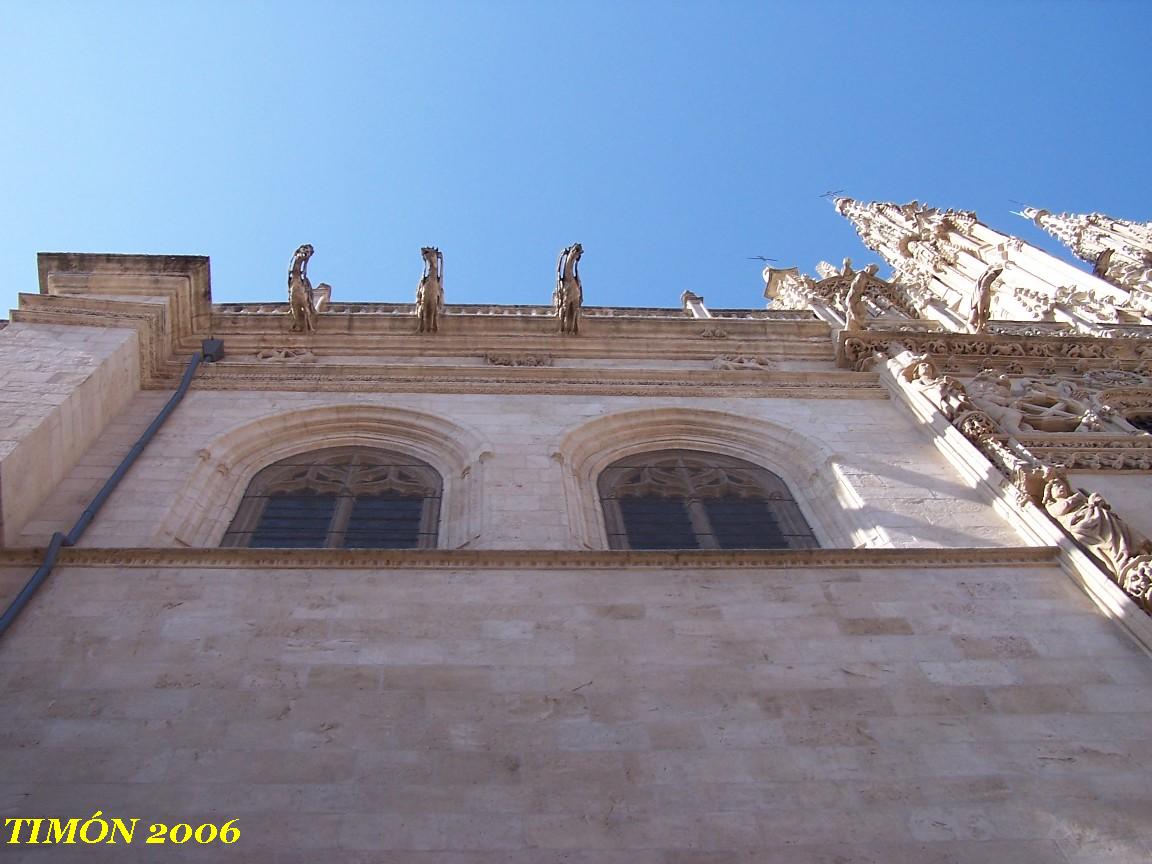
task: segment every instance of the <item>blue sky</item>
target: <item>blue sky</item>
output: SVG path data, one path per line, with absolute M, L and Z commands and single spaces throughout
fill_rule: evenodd
M 923 202 L 976 210 L 984 222 L 1045 245 L 1044 236 L 1010 212 L 1014 199 L 1043 207 L 1152 219 L 1148 195 L 1152 117 L 1146 109 L 1152 2 L 883 3 L 587 2 L 201 3 L 7 2 L 0 6 L 0 75 L 5 133 L 0 140 L 0 316 L 35 285 L 38 250 L 210 255 L 216 302 L 283 299 L 287 264 L 297 244 L 313 243 L 312 280 L 332 283 L 335 301 L 411 301 L 421 269 L 420 245 L 443 248 L 448 302 L 548 303 L 559 249 L 579 240 L 587 304 L 676 305 L 684 288 L 704 294 L 710 306 L 762 306 L 759 254 L 811 271 L 817 260 L 873 259 L 820 193 L 839 188 L 856 198 Z

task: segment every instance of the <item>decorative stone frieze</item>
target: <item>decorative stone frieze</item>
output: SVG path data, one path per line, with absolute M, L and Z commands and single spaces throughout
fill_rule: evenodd
M 485 355 L 486 363 L 493 366 L 518 367 L 540 367 L 553 365 L 553 359 L 550 355 L 518 354 L 490 354 Z
M 285 361 L 314 362 L 316 358 L 311 349 L 299 347 L 275 347 L 258 350 L 253 356 L 259 361 Z
M 1037 505 L 1075 541 L 1098 560 L 1107 574 L 1123 591 L 1152 615 L 1152 543 L 1113 511 L 1101 495 L 1074 489 L 1062 468 L 1046 462 L 1010 434 L 1036 423 L 1073 427 L 1066 431 L 1079 432 L 1090 409 L 1083 406 L 1091 390 L 1079 389 L 1064 381 L 1047 390 L 1033 382 L 1013 400 L 1013 384 L 1005 375 L 979 375 L 967 386 L 952 375 L 941 374 L 926 354 L 907 361 L 899 377 L 930 402 L 1009 479 L 1017 491 L 1019 506 Z
M 1136 344 L 1136 340 L 1119 340 L 1073 334 L 1055 334 L 1030 338 L 989 333 L 981 334 L 934 333 L 923 334 L 873 328 L 863 333 L 846 333 L 841 335 L 838 352 L 842 365 L 850 366 L 875 353 L 887 353 L 894 345 L 899 344 L 917 354 L 959 357 L 1012 357 L 1045 359 L 1102 361 L 1097 365 L 1104 366 L 1114 360 L 1137 362 L 1152 354 L 1152 345 L 1145 346 Z
M 712 369 L 723 370 L 748 370 L 769 371 L 776 367 L 774 361 L 764 357 L 743 355 L 725 355 L 714 358 L 712 365 Z

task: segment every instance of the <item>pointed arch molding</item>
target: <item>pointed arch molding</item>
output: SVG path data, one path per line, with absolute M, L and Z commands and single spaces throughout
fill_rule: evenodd
M 481 471 L 489 449 L 481 436 L 446 419 L 416 411 L 376 406 L 339 404 L 280 413 L 242 424 L 217 436 L 198 453 L 198 463 L 163 521 L 158 538 L 162 545 L 218 546 L 253 476 L 265 467 L 283 459 L 320 448 L 357 445 L 383 448 L 418 457 L 436 469 L 443 479 L 443 500 L 437 546 L 449 549 L 462 548 L 481 535 L 484 514 Z
M 616 460 L 642 452 L 669 449 L 685 449 L 712 452 L 741 458 L 775 472 L 789 487 L 822 548 L 834 548 L 891 545 L 874 524 L 865 524 L 857 514 L 863 513 L 863 501 L 839 473 L 833 452 L 814 438 L 781 425 L 718 411 L 668 408 L 632 411 L 597 418 L 567 433 L 561 441 L 557 455 L 564 465 L 565 496 L 571 528 L 577 545 L 589 549 L 608 549 L 607 532 L 596 489 L 598 475 Z

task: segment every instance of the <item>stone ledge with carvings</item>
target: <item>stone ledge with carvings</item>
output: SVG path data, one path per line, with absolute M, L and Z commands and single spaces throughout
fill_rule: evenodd
M 917 354 L 928 354 L 937 357 L 973 357 L 1027 358 L 1099 361 L 1097 365 L 1106 366 L 1109 361 L 1117 360 L 1137 364 L 1152 358 L 1152 328 L 1147 328 L 1147 336 L 1139 339 L 1116 339 L 1067 333 L 1047 335 L 1024 335 L 989 333 L 973 334 L 942 332 L 924 335 L 888 328 L 870 327 L 867 331 L 841 332 L 837 347 L 837 357 L 842 366 L 851 366 L 877 353 L 886 354 L 894 347 L 900 346 Z
M 989 388 L 967 386 L 952 375 L 942 374 L 927 355 L 918 355 L 904 363 L 896 380 L 930 404 L 989 460 L 1016 489 L 1018 505 L 1038 507 L 1084 550 L 1094 557 L 1105 574 L 1147 613 L 1152 615 L 1152 543 L 1116 514 L 1100 495 L 1073 488 L 1062 467 L 1047 462 L 1007 432 L 1012 425 L 1019 432 L 1021 417 L 996 411 L 1000 402 L 988 399 Z M 1008 394 L 1011 388 L 1004 375 L 984 379 Z M 1073 413 L 1069 405 L 1055 406 L 1060 419 Z M 1073 399 L 1078 395 L 1075 391 L 1063 391 Z M 1028 416 L 1019 405 L 1016 412 Z

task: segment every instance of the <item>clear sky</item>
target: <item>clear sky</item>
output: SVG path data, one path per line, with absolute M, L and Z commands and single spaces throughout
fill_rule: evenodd
M 875 260 L 820 193 L 843 189 L 853 197 L 972 209 L 987 223 L 1039 243 L 1045 236 L 1011 213 L 1015 203 L 1151 220 L 1152 112 L 1148 111 L 1152 2 L 770 2 L 639 0 L 420 2 L 17 2 L 0 1 L 0 167 L 0 318 L 22 292 L 35 292 L 37 251 L 130 252 L 209 255 L 216 302 L 284 299 L 287 262 L 300 243 L 314 244 L 311 281 L 332 283 L 336 301 L 412 301 L 421 270 L 420 245 L 442 247 L 448 302 L 549 303 L 559 249 L 580 240 L 586 303 L 597 305 L 676 305 L 684 288 L 704 294 L 710 306 L 763 306 L 760 254 L 811 272 L 817 260 Z

